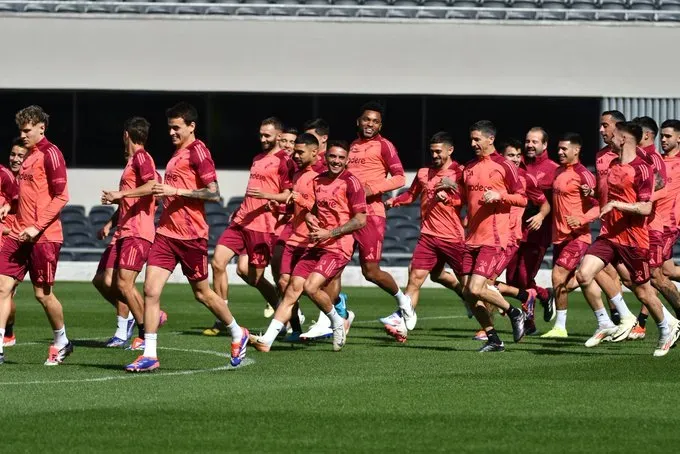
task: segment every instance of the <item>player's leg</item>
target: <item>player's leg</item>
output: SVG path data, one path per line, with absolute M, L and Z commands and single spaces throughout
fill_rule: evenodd
M 598 285 L 608 298 L 608 305 L 610 309 L 612 321 L 617 325 L 620 321 L 620 315 L 617 308 L 617 305 L 625 304 L 622 292 L 622 286 L 619 274 L 610 262 L 601 272 L 597 274 L 595 278 Z
M 247 280 L 248 284 L 256 288 L 272 308 L 276 309 L 279 299 L 279 295 L 276 288 L 264 275 L 265 268 L 271 263 L 272 239 L 271 234 L 244 229 L 245 245 L 248 258 L 248 275 Z
M 227 265 L 234 256 L 238 255 L 238 251 L 233 250 L 233 249 L 222 244 L 217 244 L 215 248 L 211 264 L 213 275 L 213 287 L 215 292 L 222 298 L 224 302 L 228 301 L 228 288 Z
M 114 335 L 104 344 L 108 347 L 118 347 L 124 345 L 124 340 L 128 338 L 128 332 L 131 331 L 134 319 L 127 305 L 120 301 L 120 296 L 114 284 L 114 267 L 118 258 L 117 247 L 117 241 L 108 245 L 101 257 L 96 273 L 92 281 L 93 286 L 97 289 L 101 296 L 115 308 L 116 312 L 117 327 Z
M 665 276 L 672 280 L 676 282 L 680 282 L 680 266 L 675 264 L 674 260 L 670 259 L 665 262 L 662 269 Z
M 303 287 L 305 292 L 318 308 L 326 314 L 331 322 L 331 328 L 333 332 L 333 347 L 334 351 L 340 351 L 345 344 L 347 328 L 347 320 L 342 318 L 337 312 L 334 306 L 334 301 L 324 288 L 327 277 L 316 271 L 311 273 L 304 283 Z
M 554 326 L 551 330 L 541 336 L 543 338 L 564 338 L 568 337 L 566 327 L 568 300 L 568 294 L 579 286 L 574 276 L 574 271 L 565 268 L 557 264 L 553 267 L 552 274 L 552 282 L 555 304 L 555 313 L 556 317 Z
M 665 356 L 671 347 L 677 340 L 680 333 L 680 324 L 677 319 L 670 314 L 663 305 L 657 296 L 656 291 L 649 281 L 649 276 L 646 276 L 647 280 L 643 283 L 644 277 L 636 276 L 631 289 L 642 303 L 647 309 L 649 313 L 656 322 L 659 330 L 659 340 L 657 348 L 654 352 L 654 356 Z
M 121 298 L 129 308 L 133 321 L 130 326 L 123 339 L 127 340 L 131 337 L 135 322 L 138 329 L 138 339 L 145 340 L 144 305 L 144 299 L 135 284 L 139 272 L 135 270 L 123 269 L 121 268 L 116 271 L 115 283 Z M 159 315 L 164 319 L 162 310 Z
M 538 243 L 526 243 L 527 246 L 524 251 L 525 255 L 523 262 L 526 275 L 527 284 L 525 289 L 531 289 L 535 290 L 537 297 L 543 306 L 554 304 L 551 300 L 553 297 L 552 290 L 541 287 L 536 284 L 535 279 L 539 271 L 548 248 Z
M 585 298 L 593 311 L 598 323 L 598 327 L 593 336 L 585 343 L 586 347 L 594 347 L 615 333 L 617 328 L 610 318 L 602 303 L 601 292 L 602 292 L 595 279 L 596 275 L 614 258 L 614 252 L 609 241 L 598 239 L 590 246 L 579 267 L 576 272 L 576 278 L 581 288 Z
M 15 346 L 16 342 L 16 337 L 14 333 L 14 328 L 16 317 L 16 306 L 14 298 L 16 291 L 17 287 L 16 284 L 12 292 L 10 313 L 7 321 L 4 335 L 2 337 L 3 341 L 2 342 L 5 347 Z
M 7 275 L 0 274 L 0 336 L 4 339 L 6 332 L 6 327 L 11 314 L 12 296 L 12 291 L 17 281 L 14 277 Z M 0 364 L 4 363 L 4 343 L 0 345 Z

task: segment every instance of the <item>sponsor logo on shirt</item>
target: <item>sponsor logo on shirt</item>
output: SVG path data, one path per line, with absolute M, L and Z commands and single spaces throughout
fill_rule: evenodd
M 20 173 L 17 178 L 17 179 L 32 182 L 34 181 L 34 175 L 32 174 L 26 174 Z
M 349 158 L 347 162 L 347 165 L 353 165 L 358 164 L 362 165 L 366 164 L 366 158 L 365 158 L 351 157 L 353 158 Z
M 481 184 L 475 184 L 467 186 L 467 190 L 471 192 L 485 192 L 492 189 L 492 187 L 490 186 L 485 186 Z

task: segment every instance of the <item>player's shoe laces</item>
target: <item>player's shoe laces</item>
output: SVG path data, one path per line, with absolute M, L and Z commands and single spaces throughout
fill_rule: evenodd
M 3 339 L 3 346 L 6 347 L 10 347 L 16 345 L 16 337 L 13 333 L 11 336 L 4 336 Z
M 397 310 L 388 316 L 380 318 L 379 321 L 384 325 L 390 325 L 395 326 L 401 323 L 402 319 L 402 315 L 401 310 Z
M 519 310 L 517 315 L 513 316 L 508 313 L 512 327 L 513 333 L 513 338 L 514 342 L 519 342 L 523 338 L 526 333 L 525 328 L 526 316 L 523 311 Z
M 549 295 L 548 302 L 540 302 L 543 304 L 544 312 L 543 317 L 545 322 L 553 321 L 556 316 L 556 307 L 555 302 L 554 293 L 553 289 L 549 288 L 547 290 Z
M 482 330 L 477 331 L 473 337 L 473 340 L 486 341 L 484 342 L 488 341 L 488 336 L 485 330 L 481 329 Z
M 241 364 L 246 355 L 247 346 L 250 336 L 250 334 L 247 328 L 243 328 L 243 333 L 241 338 L 239 341 L 231 343 L 231 355 L 230 364 L 235 367 Z
M 567 330 L 563 328 L 553 327 L 551 330 L 544 334 L 539 337 L 543 338 L 548 339 L 553 339 L 568 338 L 568 334 Z
M 126 366 L 125 369 L 128 372 L 150 372 L 155 370 L 160 367 L 160 363 L 158 358 L 152 357 L 139 356 L 134 362 Z
M 343 318 L 347 318 L 348 316 L 347 304 L 348 296 L 344 293 L 340 293 L 337 300 L 334 305 L 337 313 Z
M 623 317 L 618 325 L 617 330 L 612 336 L 611 342 L 620 342 L 627 339 L 630 333 L 633 329 L 637 322 L 637 318 L 632 313 Z
M 636 323 L 636 324 L 628 336 L 628 339 L 635 340 L 641 339 L 639 340 L 641 340 L 645 338 L 646 334 L 646 327 L 643 327 L 638 324 L 640 323 Z
M 384 325 L 385 330 L 387 334 L 394 338 L 397 342 L 402 343 L 406 343 L 408 335 L 408 330 L 406 325 L 404 321 L 400 319 L 400 323 L 396 325 Z
M 410 331 L 415 328 L 417 321 L 417 315 L 411 303 L 411 299 L 407 296 L 409 302 L 408 306 L 401 310 L 406 327 Z
M 66 357 L 72 353 L 74 349 L 73 343 L 69 341 L 68 344 L 62 347 L 57 347 L 51 344 L 48 353 L 48 357 L 44 364 L 46 366 L 56 366 L 62 363 Z
M 273 307 L 268 303 L 267 303 L 264 309 L 263 314 L 265 318 L 270 318 L 274 315 L 275 311 Z
M 477 351 L 481 353 L 492 352 L 501 352 L 505 351 L 504 343 L 502 342 L 499 344 L 494 342 L 488 341 Z
M 345 320 L 341 325 L 337 327 L 332 329 L 333 343 L 333 350 L 336 352 L 340 351 L 344 347 L 346 339 L 346 331 L 347 321 Z
M 263 352 L 269 352 L 271 347 L 270 345 L 266 343 L 262 340 L 261 336 L 257 336 L 249 334 L 248 338 L 248 342 L 258 351 Z M 236 345 L 236 348 L 240 348 L 240 342 L 232 344 L 232 357 L 234 357 L 234 345 Z
M 206 336 L 210 336 L 212 337 L 217 336 L 221 334 L 226 334 L 227 330 L 225 325 L 220 321 L 216 321 L 213 326 L 204 330 L 203 330 L 202 334 Z
M 115 336 L 114 336 L 109 339 L 105 345 L 105 347 L 110 348 L 116 348 L 123 347 L 127 343 L 127 339 L 122 339 Z
M 327 316 L 321 312 L 320 315 L 319 320 L 312 324 L 307 332 L 300 335 L 301 339 L 309 339 L 326 338 L 331 337 L 333 332 L 330 326 L 330 321 Z
M 598 327 L 593 336 L 585 342 L 585 346 L 589 348 L 594 347 L 600 344 L 601 342 L 610 340 L 612 335 L 617 332 L 618 326 L 613 326 L 611 327 Z
M 655 357 L 661 357 L 666 355 L 670 349 L 677 341 L 680 336 L 680 323 L 677 319 L 673 319 L 673 320 L 669 322 L 669 329 L 666 335 L 661 335 L 660 333 L 659 342 L 657 348 L 652 355 Z
M 145 346 L 145 340 L 138 337 L 136 337 L 126 349 L 126 350 L 135 351 L 140 351 L 144 350 Z

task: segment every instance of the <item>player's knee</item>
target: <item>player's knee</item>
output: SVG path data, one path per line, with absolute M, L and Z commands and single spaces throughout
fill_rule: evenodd
M 305 281 L 303 288 L 304 292 L 311 298 L 318 292 L 320 288 L 316 283 L 308 281 Z
M 591 273 L 585 273 L 580 269 L 576 271 L 575 275 L 576 279 L 580 286 L 586 286 L 592 283 L 593 279 L 593 277 Z
M 278 284 L 279 289 L 283 292 L 287 288 L 289 281 L 289 280 L 288 276 L 280 276 L 280 277 L 277 284 Z
M 49 304 L 51 299 L 53 298 L 53 294 L 46 294 L 43 292 L 36 292 L 35 294 L 35 298 L 41 305 L 45 307 Z
M 377 263 L 366 263 L 361 265 L 363 277 L 372 282 L 378 279 L 378 276 L 380 272 L 380 269 Z

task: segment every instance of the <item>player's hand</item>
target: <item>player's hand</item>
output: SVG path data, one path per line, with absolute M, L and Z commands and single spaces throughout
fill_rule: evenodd
M 102 204 L 106 205 L 110 205 L 116 203 L 121 199 L 122 199 L 122 192 L 120 191 L 102 191 L 101 202 Z
M 605 215 L 612 211 L 615 207 L 615 202 L 611 201 L 613 202 L 609 202 L 601 209 L 600 214 L 600 219 L 603 219 Z
M 31 242 L 35 240 L 40 233 L 40 232 L 36 227 L 32 226 L 25 228 L 21 233 L 20 231 L 19 238 L 20 240 L 26 242 Z
M 166 184 L 160 183 L 156 183 L 152 188 L 152 192 L 154 196 L 159 197 L 167 197 L 174 196 L 178 195 L 178 188 Z
M 246 195 L 257 199 L 268 199 L 271 197 L 266 193 L 262 192 L 261 190 L 257 188 L 252 188 L 254 189 L 248 189 L 246 193 Z
M 448 200 L 448 195 L 445 190 L 441 189 L 442 190 L 438 190 L 435 195 L 438 201 L 444 203 L 446 203 Z
M 267 210 L 272 212 L 276 214 L 279 210 L 279 203 L 275 201 L 271 200 L 268 200 L 266 207 Z
M 452 180 L 448 177 L 445 177 L 440 180 L 440 182 L 436 185 L 435 189 L 453 189 L 454 191 L 458 189 L 458 186 L 456 182 Z
M 394 197 L 385 201 L 384 204 L 385 208 L 389 210 L 390 209 L 394 207 L 394 202 L 395 198 Z
M 320 228 L 315 228 L 317 229 L 311 229 L 310 234 L 310 239 L 314 242 L 320 242 L 325 240 L 331 237 L 331 233 L 329 230 Z
M 584 184 L 580 186 L 581 192 L 581 194 L 585 197 L 595 196 L 594 195 L 594 189 L 587 185 L 588 184 Z
M 5 220 L 5 219 L 9 212 L 11 208 L 11 205 L 7 204 L 6 204 L 1 207 L 0 208 L 0 222 Z
M 111 228 L 110 224 L 106 223 L 97 233 L 97 235 L 98 239 L 102 240 L 109 236 L 109 235 Z
M 310 213 L 305 216 L 305 221 L 307 225 L 307 226 L 310 230 L 318 230 L 320 227 L 319 221 L 317 217 Z
M 582 224 L 580 219 L 574 216 L 566 216 L 566 221 L 568 226 L 573 229 L 577 229 L 581 227 Z
M 494 203 L 498 201 L 500 201 L 501 197 L 499 193 L 495 191 L 489 190 L 488 190 L 484 193 L 483 200 L 486 203 Z
M 293 191 L 291 191 L 287 199 L 286 200 L 285 204 L 291 204 L 295 201 L 301 196 L 300 193 Z
M 540 213 L 539 213 L 526 220 L 529 229 L 534 231 L 539 230 L 542 225 L 544 218 Z

